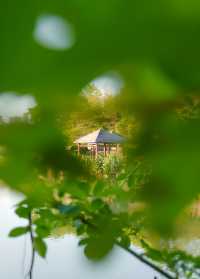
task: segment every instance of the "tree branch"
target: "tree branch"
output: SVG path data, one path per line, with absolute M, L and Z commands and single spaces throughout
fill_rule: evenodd
M 145 264 L 153 269 L 162 275 L 166 277 L 164 278 L 171 279 L 177 279 L 177 277 L 176 275 L 172 275 L 168 272 L 165 271 L 161 268 L 157 266 L 157 265 L 150 261 L 146 258 L 144 258 L 144 256 L 137 253 L 133 250 L 127 247 L 123 246 L 120 242 L 116 241 L 115 240 L 115 244 L 121 248 L 125 250 L 140 261 L 141 262 Z M 96 229 L 96 226 L 84 218 L 84 216 L 80 216 L 81 221 L 94 229 Z
M 144 258 L 144 256 L 137 253 L 133 250 L 130 248 L 124 246 L 118 242 L 116 242 L 116 245 L 127 251 L 129 253 L 136 258 L 141 262 L 145 264 L 153 269 L 162 275 L 169 279 L 176 279 L 177 277 L 178 276 L 174 276 L 169 273 L 165 271 L 164 270 L 153 263 L 146 258 Z

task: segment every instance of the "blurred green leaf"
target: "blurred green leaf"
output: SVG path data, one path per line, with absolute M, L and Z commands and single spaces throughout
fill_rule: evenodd
M 114 239 L 112 238 L 104 238 L 104 235 L 96 237 L 95 236 L 88 239 L 87 242 L 86 246 L 84 250 L 85 254 L 89 259 L 94 260 L 98 260 L 102 258 L 108 254 L 112 249 L 114 245 Z
M 12 237 L 16 237 L 26 234 L 28 231 L 29 233 L 29 227 L 18 227 L 10 231 L 9 236 Z
M 174 221 L 182 209 L 192 202 L 193 198 L 199 194 L 198 182 L 200 179 L 198 168 L 200 162 L 199 160 L 200 156 L 199 155 L 200 151 L 199 146 L 200 135 L 198 127 L 199 127 L 199 120 L 183 123 L 174 118 L 164 119 L 156 121 L 155 120 L 154 125 L 159 123 L 159 131 L 155 125 L 154 131 L 158 131 L 158 134 L 153 141 L 144 147 L 145 155 L 152 164 L 153 173 L 149 182 L 144 188 L 143 193 L 145 198 L 150 204 L 150 208 L 152 216 L 154 219 L 154 224 L 162 230 L 167 230 Z M 154 134 L 148 134 L 148 137 L 152 137 Z
M 44 226 L 37 226 L 35 230 L 36 234 L 37 232 L 38 237 L 43 238 L 45 238 L 49 236 L 50 235 L 50 231 L 49 227 L 42 225 Z
M 59 211 L 63 214 L 67 214 L 65 215 L 70 216 L 77 215 L 80 211 L 80 207 L 76 205 L 59 205 L 58 207 Z
M 46 244 L 43 240 L 43 239 L 39 237 L 35 237 L 37 238 L 34 238 L 34 246 L 39 255 L 44 258 L 46 256 L 47 248 Z
M 28 219 L 31 211 L 30 210 L 28 207 L 25 207 L 21 206 L 17 208 L 15 212 L 18 216 L 23 218 Z

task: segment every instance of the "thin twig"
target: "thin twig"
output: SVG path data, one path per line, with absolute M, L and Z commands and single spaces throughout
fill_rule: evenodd
M 31 259 L 29 271 L 27 275 L 28 277 L 29 275 L 29 279 L 33 279 L 33 270 L 35 259 L 35 255 L 34 240 L 34 236 L 32 226 L 33 225 L 32 222 L 31 212 L 29 215 L 29 219 L 30 235 L 31 244 L 32 248 Z

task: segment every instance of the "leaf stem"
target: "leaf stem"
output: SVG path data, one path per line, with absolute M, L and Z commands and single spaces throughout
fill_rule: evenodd
M 32 227 L 33 223 L 32 225 L 32 220 L 31 211 L 29 214 L 29 219 L 28 217 L 29 221 L 30 235 L 30 237 L 32 249 L 31 259 L 29 271 L 28 273 L 29 279 L 33 279 L 33 270 L 35 259 L 35 255 L 34 240 L 34 236 Z

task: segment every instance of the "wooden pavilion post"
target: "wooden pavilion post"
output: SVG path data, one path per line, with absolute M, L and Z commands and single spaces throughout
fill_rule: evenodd
M 93 159 L 93 155 L 92 152 L 93 154 L 93 149 L 91 145 L 90 146 L 90 153 L 89 151 L 90 155 L 90 158 Z
M 91 148 L 91 158 L 94 159 L 94 145 L 92 143 Z
M 77 148 L 78 154 L 79 157 L 80 153 L 80 143 L 78 143 L 77 146 L 78 150 Z
M 96 142 L 95 147 L 95 160 L 97 158 L 98 152 L 98 144 Z
M 106 158 L 106 144 L 104 142 L 104 155 Z
M 110 156 L 111 150 L 111 144 L 108 144 L 108 152 Z

